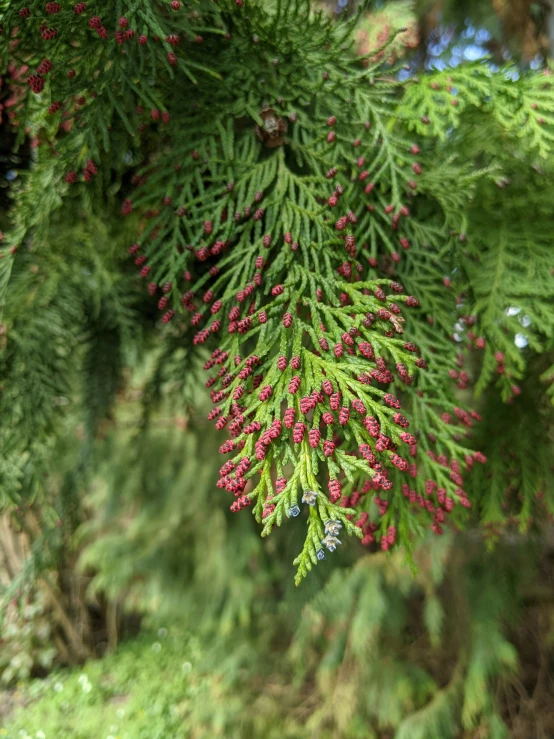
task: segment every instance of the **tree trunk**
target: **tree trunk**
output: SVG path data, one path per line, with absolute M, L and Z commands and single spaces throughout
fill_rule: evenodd
M 547 10 L 546 23 L 545 25 L 548 38 L 548 56 L 550 59 L 554 59 L 554 0 L 547 0 Z

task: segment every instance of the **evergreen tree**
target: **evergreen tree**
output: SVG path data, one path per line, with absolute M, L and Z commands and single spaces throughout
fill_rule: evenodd
M 205 362 L 216 427 L 229 431 L 218 486 L 234 495 L 233 512 L 250 505 L 265 534 L 306 510 L 306 539 L 296 560 L 298 581 L 341 542 L 340 531 L 358 536 L 367 547 L 410 547 L 427 526 L 440 535 L 448 523 L 459 528 L 480 520 L 498 530 L 514 516 L 526 527 L 539 511 L 551 511 L 551 412 L 545 394 L 552 377 L 553 283 L 548 213 L 552 184 L 553 96 L 549 70 L 523 74 L 478 63 L 401 82 L 375 50 L 358 57 L 351 41 L 356 18 L 341 23 L 301 1 L 119 4 L 7 3 L 2 13 L 4 66 L 24 70 L 12 83 L 20 92 L 10 115 L 21 139 L 32 137 L 33 164 L 14 191 L 13 224 L 3 240 L 2 281 L 5 297 L 2 489 L 6 506 L 40 502 L 53 445 L 79 404 L 89 440 L 112 407 L 123 364 L 140 334 L 162 331 L 166 348 L 157 361 L 168 363 L 168 347 Z M 78 490 L 69 483 L 53 503 L 63 523 L 80 516 Z M 119 246 L 125 234 L 147 296 L 141 298 Z M 511 403 L 509 418 L 528 418 L 524 439 L 518 423 L 501 421 L 498 402 Z M 85 470 L 89 444 L 84 440 L 74 476 Z M 487 433 L 478 441 L 468 436 L 483 415 Z M 484 473 L 471 470 L 493 453 Z M 117 199 L 124 222 L 110 216 Z M 180 380 L 185 368 L 174 362 L 171 369 Z
M 40 625 L 44 612 L 55 614 L 54 640 L 59 661 L 76 662 L 117 644 L 122 602 L 138 611 L 176 612 L 209 647 L 208 712 L 197 699 L 187 711 L 191 735 L 252 736 L 307 735 L 363 737 L 387 731 L 408 739 L 508 735 L 510 691 L 525 692 L 512 675 L 532 650 L 509 632 L 523 603 L 541 599 L 532 584 L 553 504 L 554 260 L 549 226 L 553 187 L 554 98 L 550 67 L 534 71 L 476 63 L 407 78 L 393 61 L 407 34 L 395 26 L 363 46 L 364 18 L 337 19 L 314 3 L 291 0 L 55 3 L 2 3 L 2 71 L 10 86 L 9 120 L 21 148 L 29 146 L 31 164 L 18 170 L 1 248 L 1 506 L 25 555 L 2 590 L 2 615 L 9 620 L 23 593 L 33 594 L 26 611 Z M 53 653 L 27 635 L 29 656 L 48 665 Z M 10 658 L 4 681 L 29 673 L 30 662 L 18 667 Z M 529 689 L 531 711 L 549 694 Z M 294 556 L 298 581 L 314 570 L 296 591 L 290 576 Z M 4 561 L 12 550 L 2 537 L 0 551 Z M 236 693 L 255 707 L 246 715 Z M 255 516 L 232 515 L 247 506 Z

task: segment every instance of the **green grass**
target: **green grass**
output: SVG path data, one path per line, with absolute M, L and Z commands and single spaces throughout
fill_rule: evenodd
M 10 739 L 169 739 L 176 737 L 241 736 L 239 728 L 230 726 L 239 715 L 241 706 L 230 701 L 219 715 L 213 699 L 234 676 L 233 665 L 226 665 L 222 673 L 204 671 L 210 654 L 201 648 L 198 641 L 179 630 L 161 628 L 123 644 L 117 652 L 97 661 L 91 661 L 81 668 L 57 671 L 44 680 L 35 680 L 18 688 L 25 705 L 16 708 L 0 731 L 0 736 Z

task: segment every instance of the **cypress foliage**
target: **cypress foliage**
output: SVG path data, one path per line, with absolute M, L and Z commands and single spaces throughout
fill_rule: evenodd
M 88 444 L 111 412 L 124 362 L 135 363 L 162 338 L 149 398 L 155 404 L 162 376 L 183 384 L 189 363 L 204 362 L 216 428 L 227 431 L 218 487 L 233 495 L 232 512 L 251 506 L 265 536 L 277 525 L 305 526 L 305 539 L 295 560 L 297 583 L 342 542 L 341 532 L 358 537 L 371 550 L 401 546 L 410 555 L 415 536 L 484 521 L 498 531 L 516 517 L 522 526 L 551 509 L 551 408 L 546 397 L 552 378 L 554 291 L 548 217 L 552 191 L 551 151 L 554 134 L 554 97 L 549 69 L 526 73 L 476 63 L 400 82 L 397 69 L 380 61 L 379 49 L 358 56 L 353 38 L 357 17 L 339 23 L 300 0 L 221 3 L 54 3 L 4 4 L 0 45 L 4 67 L 26 68 L 17 81 L 19 101 L 10 114 L 21 139 L 31 135 L 35 161 L 13 191 L 12 226 L 3 240 L 0 268 L 5 323 L 4 384 L 1 401 L 6 453 L 0 465 L 4 506 L 47 501 L 42 487 L 54 443 L 76 411 L 86 421 Z M 533 450 L 525 454 L 516 415 L 526 419 Z M 75 488 L 52 505 L 79 511 Z M 470 435 L 483 416 L 487 432 Z M 509 402 L 509 422 L 498 425 L 502 412 Z M 292 522 L 305 508 L 304 524 Z M 79 469 L 86 468 L 86 441 Z M 517 471 L 506 472 L 518 454 Z M 505 495 L 520 502 L 511 510 Z M 132 258 L 124 262 L 123 241 Z

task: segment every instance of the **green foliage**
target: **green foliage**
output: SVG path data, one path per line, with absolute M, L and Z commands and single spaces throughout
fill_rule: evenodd
M 126 351 L 138 338 L 133 322 L 134 286 L 113 270 L 114 258 L 110 229 L 84 208 L 80 213 L 81 224 L 57 217 L 52 226 L 56 234 L 55 249 L 52 243 L 42 249 L 39 236 L 35 251 L 27 250 L 15 261 L 10 280 L 10 300 L 3 311 L 4 326 L 8 335 L 2 355 L 3 392 L 0 397 L 1 410 L 12 418 L 12 428 L 3 423 L 2 495 L 16 501 L 31 502 L 40 492 L 57 431 L 63 429 L 68 409 L 74 412 L 82 397 L 86 405 L 89 433 L 93 434 L 100 403 L 109 409 L 117 381 L 112 375 L 119 370 L 105 363 L 117 362 L 118 351 Z M 110 350 L 91 361 L 90 352 L 98 350 L 97 342 L 110 333 Z M 85 394 L 94 390 L 91 400 Z M 97 377 L 103 369 L 103 378 Z
M 490 566 L 480 571 L 472 560 L 462 567 L 451 560 L 447 591 L 444 587 L 445 569 L 450 543 L 442 542 L 415 556 L 421 569 L 416 581 L 407 574 L 400 559 L 383 561 L 377 556 L 362 559 L 347 575 L 337 573 L 305 611 L 292 654 L 309 670 L 311 657 L 320 661 L 316 669 L 324 700 L 319 711 L 311 719 L 315 728 L 332 716 L 340 732 L 347 736 L 357 711 L 374 725 L 395 727 L 398 737 L 455 737 L 463 726 L 467 729 L 486 724 L 494 715 L 498 707 L 488 691 L 482 688 L 498 675 L 507 675 L 516 663 L 515 653 L 500 624 L 510 615 L 503 610 L 506 603 L 514 603 L 513 594 L 507 590 L 506 570 L 499 577 Z M 404 640 L 404 634 L 414 606 L 413 598 L 423 596 L 421 634 L 408 645 Z M 350 696 L 349 704 L 339 703 L 342 695 Z M 432 654 L 445 660 L 441 667 L 433 659 Z M 462 603 L 469 606 L 469 612 L 457 610 Z M 454 629 L 458 631 L 458 637 L 453 640 Z
M 484 567 L 480 544 L 462 560 L 456 552 L 459 542 L 445 538 L 427 541 L 415 555 L 420 567 L 416 580 L 408 573 L 399 554 L 362 557 L 353 568 L 334 574 L 314 599 L 294 604 L 289 595 L 284 601 L 280 587 L 266 590 L 263 604 L 255 592 L 228 593 L 226 600 L 253 605 L 252 622 L 223 635 L 216 615 L 203 610 L 204 579 L 189 586 L 180 606 L 174 605 L 179 618 L 157 615 L 138 639 L 121 644 L 117 654 L 75 670 L 54 673 L 45 680 L 21 687 L 26 706 L 13 714 L 6 725 L 7 736 L 28 735 L 91 737 L 111 734 L 122 737 L 202 736 L 247 737 L 343 737 L 353 739 L 393 732 L 395 736 L 453 739 L 465 731 L 498 731 L 491 736 L 507 736 L 501 686 L 508 681 L 515 666 L 514 648 L 507 637 L 507 626 L 517 623 L 515 591 L 533 580 L 524 547 L 511 547 L 512 566 L 506 568 L 507 551 Z M 423 613 L 433 599 L 444 613 L 439 644 L 432 646 Z M 231 578 L 244 571 L 246 565 L 228 561 L 219 565 Z M 166 539 L 172 547 L 178 546 L 178 537 Z M 189 603 L 198 597 L 195 614 Z M 155 597 L 151 602 L 157 612 L 159 605 Z
M 418 27 L 413 0 L 392 0 L 379 7 L 372 3 L 372 8 L 360 18 L 355 31 L 357 49 L 360 54 L 368 54 L 373 51 L 377 51 L 376 58 L 383 59 L 390 64 L 394 64 L 397 59 L 404 57 L 409 50 L 415 48 L 418 44 Z M 398 34 L 392 43 L 387 43 L 392 32 L 397 29 L 403 29 L 402 33 Z
M 150 405 L 160 401 L 160 384 L 172 378 L 184 388 L 183 373 L 199 357 L 216 372 L 207 381 L 215 407 L 209 416 L 231 435 L 220 451 L 232 454 L 217 485 L 236 495 L 232 511 L 251 505 L 265 536 L 308 505 L 307 536 L 296 559 L 298 583 L 338 543 L 338 529 L 386 549 L 398 542 L 410 551 L 414 537 L 429 526 L 440 535 L 446 515 L 463 527 L 471 501 L 469 471 L 475 459 L 466 431 L 480 415 L 466 411 L 460 391 L 474 383 L 474 399 L 495 380 L 505 402 L 518 393 L 532 355 L 550 351 L 554 326 L 547 212 L 552 192 L 550 166 L 554 101 L 549 73 L 520 73 L 513 67 L 495 71 L 485 63 L 466 65 L 400 83 L 374 52 L 358 57 L 351 37 L 358 18 L 339 23 L 302 2 L 249 3 L 248 11 L 230 0 L 218 6 L 153 4 L 146 12 L 134 4 L 106 5 L 100 22 L 66 11 L 56 14 L 56 39 L 41 39 L 35 4 L 23 21 L 11 6 L 4 11 L 4 55 L 17 62 L 28 47 L 30 70 L 47 52 L 54 68 L 23 93 L 17 113 L 38 140 L 35 165 L 16 192 L 14 220 L 2 266 L 7 291 L 8 357 L 13 356 L 4 416 L 33 422 L 8 441 L 12 451 L 5 466 L 8 495 L 15 500 L 25 458 L 37 496 L 57 421 L 72 405 L 58 400 L 79 393 L 89 431 L 76 471 L 83 472 L 95 432 L 110 415 L 124 363 L 135 364 L 130 347 L 140 333 L 153 348 L 156 323 L 150 305 L 138 303 L 135 286 L 108 239 L 135 241 L 131 251 L 157 300 L 167 332 L 152 375 Z M 60 250 L 51 246 L 77 208 L 94 224 L 48 281 L 24 266 L 40 255 L 58 266 Z M 21 289 L 37 296 L 49 309 L 24 321 L 26 334 L 13 321 Z M 124 215 L 134 211 L 128 228 L 96 222 L 103 207 L 113 215 L 112 197 L 122 189 Z M 483 361 L 459 373 L 467 349 L 484 348 Z M 16 378 L 31 355 L 38 360 L 23 388 Z M 55 364 L 39 351 L 56 340 Z M 93 74 L 95 57 L 105 53 L 110 61 Z M 87 378 L 81 395 L 73 382 L 83 372 Z M 5 41 L 16 28 L 16 52 Z M 39 348 L 39 337 L 48 330 L 54 336 Z M 37 395 L 39 413 L 24 408 Z M 538 193 L 530 206 L 525 200 L 530 188 Z M 383 48 L 403 31 L 393 29 Z
M 13 603 L 6 611 L 2 626 L 2 648 L 0 656 L 0 681 L 5 685 L 25 680 L 36 670 L 50 670 L 52 666 L 57 651 L 53 644 L 52 624 L 48 614 L 44 596 L 35 594 L 34 598 L 19 608 Z
M 387 733 L 405 739 L 510 735 L 510 690 L 525 650 L 515 649 L 520 600 L 534 597 L 532 556 L 513 529 L 539 536 L 552 513 L 554 290 L 550 237 L 554 95 L 549 70 L 496 69 L 486 61 L 404 80 L 387 61 L 407 40 L 397 23 L 366 49 L 356 44 L 359 17 L 340 21 L 302 0 L 193 2 L 99 2 L 80 16 L 69 5 L 50 16 L 42 1 L 32 0 L 28 19 L 13 3 L 0 2 L 2 74 L 12 65 L 16 102 L 9 114 L 20 141 L 31 139 L 32 161 L 12 185 L 11 223 L 0 246 L 0 445 L 0 509 L 30 539 L 30 554 L 2 593 L 3 604 L 39 591 L 47 594 L 37 613 L 7 642 L 5 679 L 12 682 L 50 660 L 71 662 L 116 646 L 130 613 L 156 619 L 137 641 L 122 642 L 116 654 L 22 688 L 27 705 L 9 721 L 9 736 L 241 737 L 377 737 Z M 38 635 L 46 621 L 57 639 L 55 656 Z M 231 456 L 217 476 L 218 446 Z M 28 659 L 11 659 L 25 638 Z M 55 38 L 43 38 L 42 23 L 57 28 Z M 207 413 L 229 442 L 207 427 Z M 233 515 L 251 505 L 254 516 Z M 36 71 L 49 58 L 52 71 Z
M 161 627 L 156 631 L 147 631 L 136 641 L 124 645 L 117 654 L 73 672 L 54 673 L 40 684 L 36 684 L 34 692 L 29 696 L 34 702 L 22 710 L 8 725 L 4 735 L 8 737 L 27 736 L 65 737 L 80 739 L 111 735 L 118 737 L 160 739 L 169 736 L 201 736 L 204 729 L 211 732 L 211 736 L 239 736 L 241 702 L 238 696 L 229 696 L 229 687 L 236 683 L 245 659 L 239 654 L 228 657 L 219 667 L 219 675 L 214 675 L 209 645 L 179 627 Z M 226 705 L 222 699 L 231 697 Z M 214 699 L 218 703 L 214 711 Z M 233 733 L 225 733 L 228 727 Z
M 463 124 L 465 113 L 474 108 L 490 114 L 492 121 L 499 125 L 504 134 L 518 139 L 525 149 L 536 150 L 540 157 L 547 158 L 552 148 L 554 119 L 552 115 L 554 108 L 550 68 L 538 73 L 529 72 L 523 73 L 513 65 L 494 72 L 487 59 L 477 62 L 425 75 L 408 86 L 399 111 L 409 117 L 410 124 L 421 136 L 432 135 L 444 141 Z M 482 145 L 487 145 L 487 140 L 480 131 L 479 136 Z M 503 152 L 496 150 L 495 154 L 501 158 Z M 420 118 L 411 120 L 415 111 Z M 486 118 L 482 119 L 485 125 L 489 125 Z

